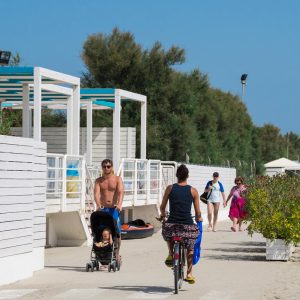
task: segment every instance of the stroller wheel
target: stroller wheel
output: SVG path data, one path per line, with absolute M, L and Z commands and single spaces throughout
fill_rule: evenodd
M 120 271 L 120 262 L 118 260 L 116 263 L 116 270 L 119 271 Z
M 108 265 L 108 272 L 111 272 L 111 269 L 112 267 L 110 263 Z
M 117 267 L 116 266 L 116 262 L 113 262 L 112 265 L 113 271 L 116 272 Z
M 97 260 L 96 265 L 96 270 L 99 271 L 99 262 Z
M 86 263 L 86 272 L 89 272 L 90 264 L 88 263 Z

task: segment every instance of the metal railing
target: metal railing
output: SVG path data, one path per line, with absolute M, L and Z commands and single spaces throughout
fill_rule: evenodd
M 60 211 L 85 210 L 85 204 L 86 192 L 85 181 L 86 177 L 85 160 L 83 156 L 56 154 L 47 153 L 47 188 L 46 192 L 47 200 L 47 210 L 54 212 Z
M 48 175 L 47 182 L 47 212 L 61 212 L 79 210 L 85 213 L 87 219 L 95 209 L 95 205 L 93 192 L 95 180 L 101 175 L 99 166 L 86 166 L 84 157 L 59 154 L 47 154 Z M 162 162 L 158 160 L 134 159 L 122 159 L 118 170 L 116 174 L 122 177 L 124 184 L 124 198 L 123 207 L 154 204 L 160 204 L 166 185 L 174 182 L 175 174 L 175 167 L 169 162 Z
M 87 167 L 89 166 L 85 166 L 86 168 L 86 181 L 85 179 L 86 184 L 85 203 L 85 216 L 88 226 L 90 226 L 90 217 L 93 211 L 94 212 L 96 209 L 96 205 L 94 199 L 94 186 L 95 180 L 92 176 L 91 171 L 90 173 L 90 168 Z
M 117 174 L 122 177 L 124 185 L 124 204 L 128 206 L 128 204 L 133 206 L 138 205 L 157 204 L 160 200 L 162 179 L 161 176 L 161 162 L 158 160 L 134 159 L 122 159 L 120 166 L 118 170 Z

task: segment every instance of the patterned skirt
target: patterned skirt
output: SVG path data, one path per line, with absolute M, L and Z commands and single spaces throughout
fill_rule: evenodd
M 165 241 L 170 241 L 174 236 L 183 238 L 182 239 L 184 244 L 187 248 L 190 251 L 194 249 L 195 240 L 198 238 L 199 233 L 199 229 L 197 225 L 195 224 L 191 225 L 181 224 L 177 224 L 164 222 L 162 226 L 162 235 Z

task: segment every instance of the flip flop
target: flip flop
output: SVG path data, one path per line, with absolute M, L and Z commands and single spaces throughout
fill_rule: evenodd
M 172 267 L 173 265 L 173 259 L 171 255 L 170 255 L 166 258 L 165 263 L 165 265 L 169 267 Z
M 195 282 L 195 277 L 187 277 L 183 280 L 189 283 L 190 284 L 194 284 Z

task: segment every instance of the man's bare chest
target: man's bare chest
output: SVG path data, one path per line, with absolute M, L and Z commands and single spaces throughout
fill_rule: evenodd
M 107 180 L 100 183 L 100 188 L 101 192 L 106 192 L 104 191 L 113 192 L 115 191 L 117 187 L 117 183 L 115 181 L 111 180 L 109 181 Z

